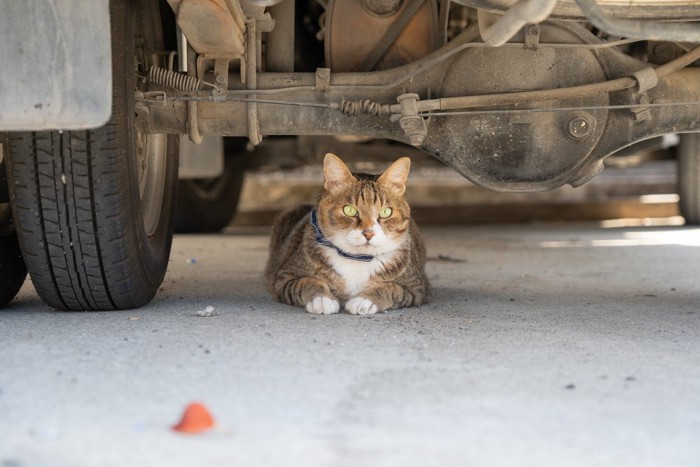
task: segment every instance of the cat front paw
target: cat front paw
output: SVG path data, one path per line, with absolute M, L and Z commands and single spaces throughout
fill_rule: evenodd
M 351 299 L 345 304 L 345 308 L 348 312 L 352 314 L 363 315 L 374 314 L 379 311 L 377 305 L 371 301 L 365 298 L 360 297 L 356 297 Z
M 340 307 L 339 302 L 335 300 L 328 297 L 319 295 L 314 298 L 306 304 L 306 309 L 309 313 L 316 314 L 331 314 L 338 313 Z

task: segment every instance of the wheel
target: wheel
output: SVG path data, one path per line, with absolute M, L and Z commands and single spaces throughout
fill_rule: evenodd
M 0 153 L 0 309 L 8 303 L 15 297 L 22 285 L 27 275 L 27 271 L 21 253 L 12 221 L 6 180 L 5 175 L 5 164 Z
M 178 195 L 175 220 L 175 231 L 183 233 L 201 233 L 218 232 L 229 224 L 235 214 L 244 179 L 246 160 L 245 146 L 247 140 L 240 138 L 224 138 L 224 171 L 221 176 L 213 179 L 181 180 L 178 187 Z
M 147 135 L 139 128 L 134 93 L 142 83 L 136 76 L 147 74 L 151 52 L 163 50 L 158 4 L 145 0 L 115 0 L 110 2 L 112 44 L 113 100 L 112 118 L 105 127 L 87 131 L 18 133 L 9 135 L 10 145 L 8 167 L 13 210 L 19 242 L 34 286 L 43 300 L 55 308 L 67 310 L 108 310 L 136 308 L 149 302 L 162 282 L 168 261 L 172 236 L 175 193 L 177 185 L 177 137 L 164 135 Z
M 700 133 L 680 134 L 680 141 L 677 154 L 678 170 L 678 189 L 680 200 L 680 208 L 681 214 L 685 219 L 687 225 L 696 225 L 700 224 Z

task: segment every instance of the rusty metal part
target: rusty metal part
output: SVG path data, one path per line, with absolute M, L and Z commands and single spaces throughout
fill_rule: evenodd
M 511 7 L 492 25 L 481 32 L 481 35 L 485 43 L 491 46 L 500 46 L 510 39 L 527 24 L 532 24 L 544 21 L 551 13 L 558 0 L 520 0 Z
M 647 91 L 658 85 L 658 76 L 656 70 L 650 66 L 632 73 L 632 77 L 637 81 L 637 85 L 631 96 L 631 102 L 639 106 L 630 109 L 635 117 L 635 121 L 643 121 L 651 119 L 651 113 L 647 104 L 650 103 Z
M 274 28 L 266 35 L 265 50 L 265 70 L 272 72 L 289 72 L 294 71 L 294 65 L 295 53 L 294 49 L 295 39 L 295 0 L 285 0 L 271 7 L 269 11 L 271 16 L 274 21 Z
M 330 90 L 330 78 L 331 74 L 329 68 L 318 68 L 316 71 L 316 89 L 322 92 L 326 92 Z
M 425 0 L 415 0 L 409 4 L 408 8 L 402 10 L 397 16 L 395 20 L 380 39 L 369 52 L 360 66 L 360 70 L 370 70 L 374 69 L 381 58 L 385 55 L 388 50 L 395 42 L 408 23 L 416 14 L 423 4 Z
M 239 30 L 243 32 L 245 29 L 245 22 L 246 18 L 244 13 L 238 0 L 225 0 L 226 5 L 237 26 Z
M 190 139 L 195 145 L 199 145 L 202 141 L 202 136 L 199 129 L 198 110 L 197 105 L 199 104 L 195 101 L 188 101 L 187 104 L 187 133 Z
M 629 57 L 616 48 L 608 48 L 587 29 L 576 23 L 547 21 L 541 24 L 540 43 L 536 51 L 524 49 L 522 43 L 496 48 L 479 47 L 461 49 L 479 36 L 475 26 L 431 56 L 397 69 L 371 73 L 330 73 L 328 88 L 317 90 L 315 73 L 263 73 L 257 75 L 256 102 L 261 133 L 267 134 L 353 134 L 410 142 L 399 121 L 392 121 L 383 109 L 403 93 L 414 93 L 422 97 L 416 103 L 435 101 L 428 96 L 439 96 L 443 99 L 471 99 L 465 104 L 474 105 L 468 113 L 440 114 L 425 121 L 428 133 L 421 147 L 476 183 L 499 191 L 539 191 L 567 184 L 581 184 L 601 169 L 603 159 L 613 152 L 634 142 L 661 134 L 695 131 L 699 129 L 700 69 L 674 70 L 693 61 L 696 51 L 656 69 L 659 84 L 648 90 L 650 118 L 640 125 L 630 112 L 629 96 L 638 85 L 633 73 L 648 67 L 648 63 Z M 197 106 L 201 133 L 239 136 L 248 134 L 247 110 L 252 103 L 246 101 L 245 90 L 230 90 L 224 102 L 203 101 Z M 148 132 L 182 132 L 187 118 L 186 102 L 172 100 L 148 103 Z M 351 118 L 341 111 L 343 101 L 358 103 L 356 108 L 375 108 L 372 116 L 361 112 Z M 575 119 L 583 112 L 589 115 L 588 134 Z M 578 42 L 592 48 L 562 48 Z M 513 101 L 512 95 L 529 98 L 531 102 Z M 196 95 L 206 97 L 203 90 Z M 625 86 L 618 87 L 620 78 Z
M 583 139 L 591 135 L 595 127 L 595 119 L 589 114 L 585 112 L 574 114 L 566 123 L 566 128 L 569 136 L 576 140 Z
M 169 87 L 174 89 L 189 92 L 195 92 L 202 88 L 202 81 L 193 76 L 182 73 L 175 72 L 161 67 L 151 66 L 149 70 L 149 79 L 151 83 L 154 83 Z
M 499 105 L 514 104 L 529 102 L 588 97 L 603 93 L 607 93 L 639 87 L 641 77 L 647 77 L 647 72 L 641 73 L 637 71 L 625 77 L 589 84 L 531 91 L 522 91 L 518 92 L 459 96 L 422 101 L 418 105 L 419 113 L 434 110 L 447 110 Z M 687 66 L 700 58 L 700 46 L 684 55 L 653 70 L 654 76 L 658 77 L 665 76 Z M 392 113 L 401 113 L 400 105 L 395 105 L 391 107 Z M 655 83 L 647 85 L 653 87 Z
M 628 0 L 596 0 L 605 14 L 618 18 L 643 19 L 650 19 L 668 21 L 700 21 L 700 0 L 636 0 L 632 2 Z M 586 20 L 586 16 L 578 5 L 575 0 L 559 0 L 550 17 L 554 19 L 577 20 Z M 501 13 L 514 5 L 519 0 L 451 0 L 455 3 L 474 8 L 483 9 L 493 12 Z
M 392 15 L 398 12 L 404 0 L 361 0 L 361 4 L 365 9 L 374 14 L 379 16 Z
M 400 125 L 404 132 L 406 137 L 411 145 L 417 147 L 421 146 L 428 133 L 427 125 L 423 117 L 418 115 L 416 103 L 419 96 L 414 93 L 401 94 L 397 99 L 402 108 L 401 117 L 399 120 Z
M 223 0 L 183 0 L 178 4 L 177 15 L 177 24 L 184 33 L 192 47 L 199 53 L 206 53 L 240 55 L 244 52 L 243 30 L 239 27 L 237 22 L 231 14 L 228 7 Z
M 353 0 L 331 0 L 326 11 L 325 28 L 325 51 L 326 65 L 335 72 L 346 71 L 364 71 L 394 68 L 417 60 L 427 55 L 440 45 L 440 36 L 437 24 L 438 17 L 435 0 L 422 0 L 404 1 L 395 13 L 381 16 L 369 12 L 360 1 Z
M 539 42 L 540 29 L 539 25 L 535 24 L 527 27 L 524 42 L 524 49 L 535 50 L 538 48 Z
M 209 68 L 213 65 L 213 75 L 207 77 L 207 80 L 202 79 L 203 84 L 214 88 L 213 94 L 221 100 L 221 96 L 225 96 L 230 81 L 235 81 L 246 85 L 246 61 L 242 55 L 237 56 L 225 54 L 221 55 L 217 54 L 198 54 L 196 61 L 195 68 L 197 76 L 204 78 Z M 238 61 L 240 66 L 238 76 L 232 79 L 228 70 L 229 64 L 233 61 Z M 211 85 L 211 80 L 215 83 Z
M 257 86 L 257 59 L 256 20 L 252 19 L 246 22 L 246 82 L 248 89 L 254 90 Z M 248 137 L 251 144 L 256 145 L 260 143 L 262 139 L 260 132 L 257 103 L 253 102 L 249 102 L 246 114 L 247 118 Z M 254 93 L 249 95 L 250 99 L 255 99 L 256 95 Z
M 594 51 L 551 49 L 543 47 L 533 50 L 518 47 L 470 49 L 462 52 L 449 69 L 444 73 L 440 95 L 445 97 L 432 100 L 434 106 L 458 108 L 466 104 L 471 108 L 481 108 L 507 104 L 514 105 L 519 109 L 594 106 L 609 105 L 609 95 L 603 91 L 583 93 L 579 89 L 592 83 L 606 83 L 606 74 Z M 476 176 L 481 184 L 492 185 L 494 179 L 510 181 L 512 185 L 521 186 L 568 171 L 593 150 L 602 137 L 609 111 L 603 109 L 589 112 L 598 123 L 586 139 L 574 139 L 570 137 L 567 123 L 575 114 L 570 112 L 456 115 L 452 118 L 431 119 L 428 136 L 424 143 L 425 147 L 434 146 L 439 153 L 458 153 L 461 147 L 470 146 L 480 155 L 461 161 L 466 171 L 481 172 Z M 542 24 L 540 28 L 540 42 L 575 42 L 583 40 L 574 31 Z M 431 107 L 430 100 L 418 102 L 418 109 Z M 460 134 L 460 138 L 444 139 L 446 134 Z M 468 72 L 464 64 L 479 64 Z M 572 158 L 564 156 L 569 154 L 578 154 Z
M 651 40 L 700 42 L 700 24 L 692 23 L 673 23 L 645 20 L 640 20 L 615 18 L 606 14 L 594 0 L 575 0 L 595 27 L 607 33 L 623 37 Z

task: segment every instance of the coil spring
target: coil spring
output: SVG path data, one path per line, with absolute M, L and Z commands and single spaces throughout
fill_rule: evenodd
M 347 100 L 343 99 L 340 106 L 340 110 L 347 116 L 368 115 L 378 116 L 381 112 L 381 104 L 367 99 L 363 100 Z
M 150 81 L 159 84 L 175 89 L 188 92 L 194 92 L 199 90 L 202 85 L 202 81 L 194 77 L 181 73 L 176 72 L 163 68 L 152 66 L 149 71 L 149 77 Z

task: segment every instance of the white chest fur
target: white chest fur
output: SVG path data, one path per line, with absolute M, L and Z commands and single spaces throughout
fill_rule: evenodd
M 361 293 L 367 286 L 371 277 L 375 274 L 383 269 L 384 265 L 381 259 L 376 258 L 368 262 L 359 261 L 342 257 L 333 249 L 326 249 L 324 253 L 333 268 L 344 280 L 347 294 L 353 297 Z

